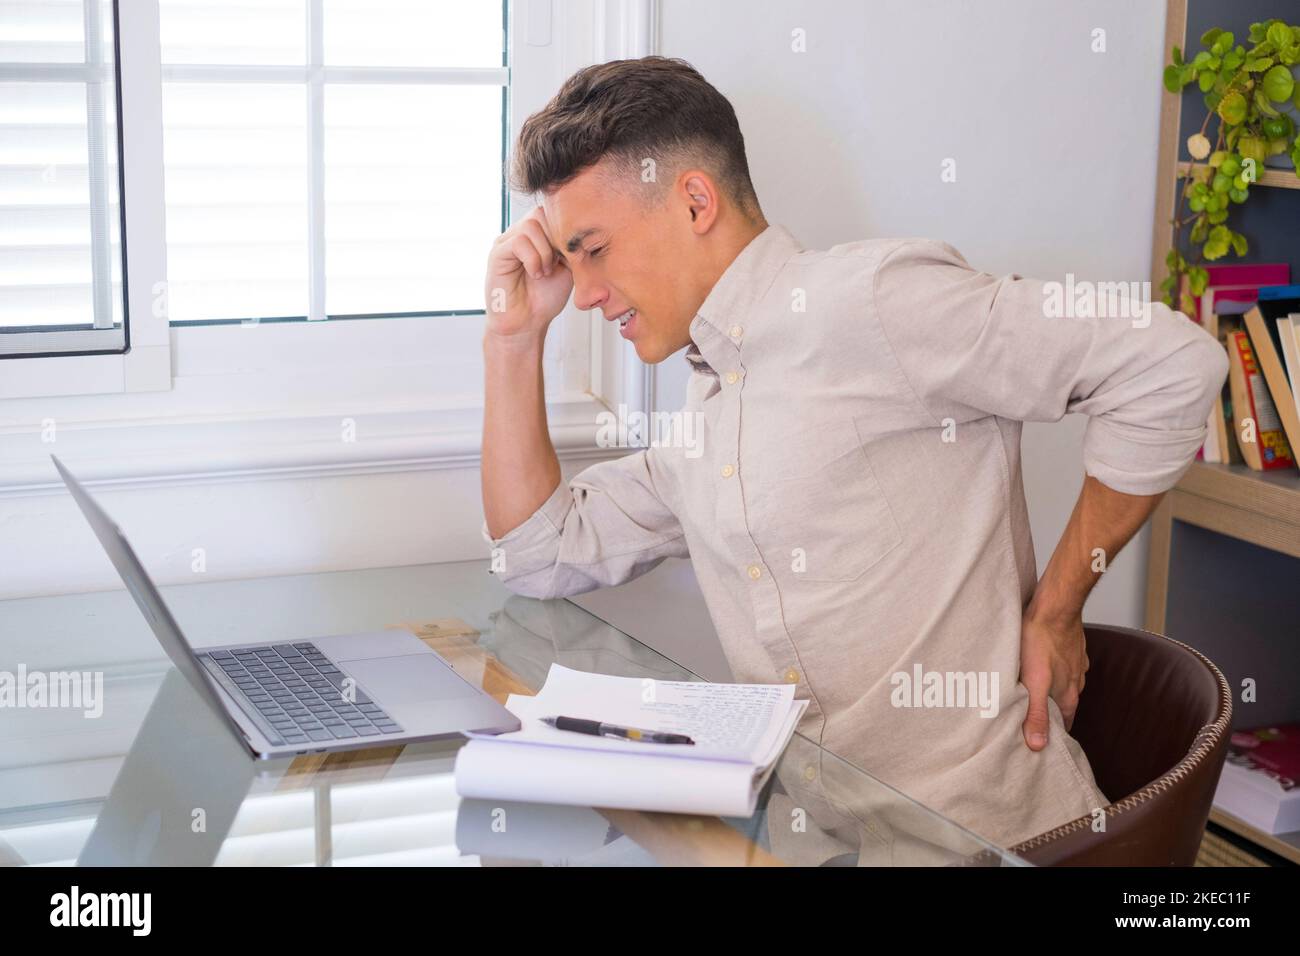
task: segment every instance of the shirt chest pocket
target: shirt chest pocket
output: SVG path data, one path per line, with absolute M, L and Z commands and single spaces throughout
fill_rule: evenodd
M 747 520 L 751 536 L 775 574 L 788 580 L 814 582 L 847 582 L 856 580 L 902 542 L 901 532 L 852 421 L 845 421 L 824 426 L 766 445 L 766 459 L 742 469 Z

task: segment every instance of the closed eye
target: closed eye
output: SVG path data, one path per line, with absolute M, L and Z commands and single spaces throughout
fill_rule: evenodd
M 607 246 L 600 246 L 586 252 L 589 257 L 599 257 L 607 250 Z

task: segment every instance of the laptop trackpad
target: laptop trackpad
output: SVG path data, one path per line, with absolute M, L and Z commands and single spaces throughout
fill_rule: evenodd
M 410 703 L 426 703 L 432 701 L 473 696 L 481 693 L 465 681 L 434 655 L 417 654 L 385 658 L 340 662 L 342 671 L 354 678 L 361 689 L 383 706 L 395 707 Z

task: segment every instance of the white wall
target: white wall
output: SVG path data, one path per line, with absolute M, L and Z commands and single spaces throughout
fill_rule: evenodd
M 1147 277 L 1163 17 L 1162 3 L 922 0 L 821 0 L 814 5 L 784 0 L 661 0 L 661 52 L 690 59 L 735 102 L 747 139 L 752 169 L 769 219 L 783 223 L 811 248 L 864 237 L 908 234 L 941 237 L 955 244 L 978 268 L 1049 276 L 1071 270 L 1081 277 L 1141 279 Z M 135 541 L 145 563 L 163 583 L 192 580 L 191 549 L 205 546 L 210 578 L 452 560 L 483 555 L 477 467 L 472 460 L 434 471 L 415 463 L 388 473 L 287 474 L 276 480 L 163 484 L 100 492 L 104 505 Z M 53 486 L 49 492 L 0 498 L 0 597 L 119 586 L 117 579 L 69 497 Z M 1041 566 L 1063 527 L 1080 481 L 1081 420 L 1028 427 L 1025 444 L 1026 483 Z M 1139 541 L 1118 558 L 1089 603 L 1089 619 L 1138 623 L 1144 564 Z M 686 365 L 677 357 L 658 370 L 660 406 L 679 405 Z M 958 182 L 941 184 L 938 164 L 946 156 L 958 160 Z M 1107 29 L 1107 53 L 1090 52 L 1092 28 Z M 807 53 L 791 52 L 791 30 L 806 30 Z M 581 453 L 564 461 L 570 475 L 588 462 Z
M 323 471 L 248 479 L 162 480 L 91 488 L 95 499 L 126 534 L 150 575 L 159 585 L 486 558 L 490 548 L 481 536 L 482 514 L 478 465 L 474 463 L 396 466 L 391 469 L 332 475 Z M 121 581 L 75 503 L 60 483 L 56 490 L 0 498 L 0 599 L 121 588 Z M 606 453 L 562 453 L 562 471 L 569 477 Z
M 756 187 L 768 221 L 785 224 L 806 247 L 820 248 L 855 239 L 909 235 L 951 241 L 978 270 L 1036 276 L 1141 281 L 1149 276 L 1164 18 L 1163 3 L 1102 0 L 1045 3 L 1040 0 L 824 0 L 815 4 L 793 0 L 661 0 L 661 53 L 689 60 L 734 103 L 741 123 Z M 1065 525 L 1082 480 L 1081 444 L 1084 419 L 1070 415 L 1058 425 L 1028 424 L 1024 440 L 1025 482 L 1040 572 Z M 1087 605 L 1087 620 L 1140 626 L 1146 548 L 1145 531 L 1112 564 Z M 675 357 L 659 369 L 657 400 L 664 409 L 680 405 L 687 363 Z M 942 183 L 939 168 L 946 157 L 957 161 L 957 182 Z M 1105 29 L 1106 52 L 1092 53 L 1093 29 Z M 806 31 L 806 53 L 791 51 L 794 29 Z

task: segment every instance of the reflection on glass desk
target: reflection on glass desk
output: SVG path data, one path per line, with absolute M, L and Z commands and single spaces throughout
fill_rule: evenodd
M 103 675 L 102 713 L 96 717 L 74 708 L 0 707 L 0 864 L 344 865 L 914 865 L 1015 866 L 1026 864 L 796 733 L 747 820 L 458 798 L 451 769 L 462 739 L 256 762 L 166 659 L 125 590 L 0 601 L 0 672 L 91 672 Z M 553 662 L 597 673 L 691 681 L 699 677 L 566 600 L 538 601 L 509 594 L 487 571 L 487 562 L 473 561 L 170 586 L 161 590 L 193 645 L 291 640 L 405 625 L 439 651 L 459 673 L 504 703 L 507 693 L 535 693 Z

